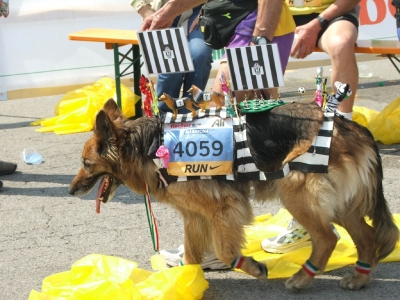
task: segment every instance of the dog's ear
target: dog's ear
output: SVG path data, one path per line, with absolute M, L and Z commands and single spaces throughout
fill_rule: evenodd
M 111 119 L 111 120 L 115 120 L 122 116 L 119 108 L 117 105 L 116 101 L 112 98 L 110 98 L 104 105 L 103 109 L 104 109 Z
M 115 138 L 115 132 L 114 125 L 108 113 L 104 110 L 100 110 L 96 117 L 95 127 L 94 130 L 94 134 L 101 140 L 105 141 L 114 140 Z

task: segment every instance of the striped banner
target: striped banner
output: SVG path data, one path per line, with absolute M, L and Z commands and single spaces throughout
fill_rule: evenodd
M 276 44 L 266 44 L 268 45 L 249 46 L 245 47 L 231 48 L 226 49 L 227 58 L 231 80 L 231 90 L 250 90 L 284 86 L 283 74 L 280 60 L 278 48 Z
M 142 54 L 149 73 L 150 74 L 179 73 L 186 72 L 193 72 L 194 68 L 189 49 L 187 38 L 182 27 L 177 28 L 172 28 L 159 30 L 138 32 L 138 39 Z

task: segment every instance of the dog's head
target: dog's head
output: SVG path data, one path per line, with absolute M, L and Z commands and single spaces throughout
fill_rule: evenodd
M 192 94 L 194 91 L 195 86 L 193 85 L 192 85 L 187 92 L 187 93 Z
M 164 101 L 167 97 L 168 96 L 164 93 L 161 95 L 160 96 L 158 99 L 160 101 Z
M 96 196 L 96 212 L 100 213 L 100 201 L 105 203 L 112 199 L 116 190 L 123 182 L 117 178 L 119 168 L 118 151 L 116 144 L 118 136 L 117 130 L 118 122 L 122 122 L 123 118 L 121 112 L 113 99 L 109 99 L 97 115 L 92 137 L 85 144 L 82 154 L 82 166 L 70 185 L 69 191 L 70 195 L 79 196 L 85 195 L 91 191 L 98 180 L 102 179 Z

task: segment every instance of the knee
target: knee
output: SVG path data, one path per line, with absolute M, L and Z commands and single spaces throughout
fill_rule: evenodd
M 350 38 L 351 37 L 333 36 L 329 41 L 328 49 L 328 53 L 331 57 L 347 55 L 355 55 L 354 49 L 355 43 L 354 39 Z
M 354 49 L 355 45 L 355 41 L 353 39 L 349 39 L 338 37 L 336 36 L 329 41 L 329 46 L 328 44 L 327 52 L 331 58 L 333 62 L 337 61 L 349 62 L 347 61 L 354 59 L 355 61 L 355 53 Z
M 190 51 L 192 58 L 194 62 L 198 62 L 203 64 L 206 63 L 211 63 L 212 59 L 212 49 L 204 44 L 204 42 L 200 42 L 202 43 L 196 43 L 190 47 Z
M 200 53 L 202 52 L 198 53 L 192 54 L 192 59 L 195 65 L 197 65 L 196 64 L 200 66 L 207 65 L 211 65 L 212 61 L 212 58 L 211 53 L 207 54 L 208 53 Z

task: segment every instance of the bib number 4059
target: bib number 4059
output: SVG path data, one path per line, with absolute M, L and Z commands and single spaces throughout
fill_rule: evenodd
M 188 141 L 185 146 L 180 140 L 176 145 L 173 152 L 180 157 L 182 157 L 185 155 L 189 157 L 193 157 L 199 155 L 203 157 L 207 157 L 211 155 L 215 157 L 220 156 L 223 151 L 223 143 L 217 140 L 212 142 L 208 141 L 197 141 L 197 143 L 193 141 Z

